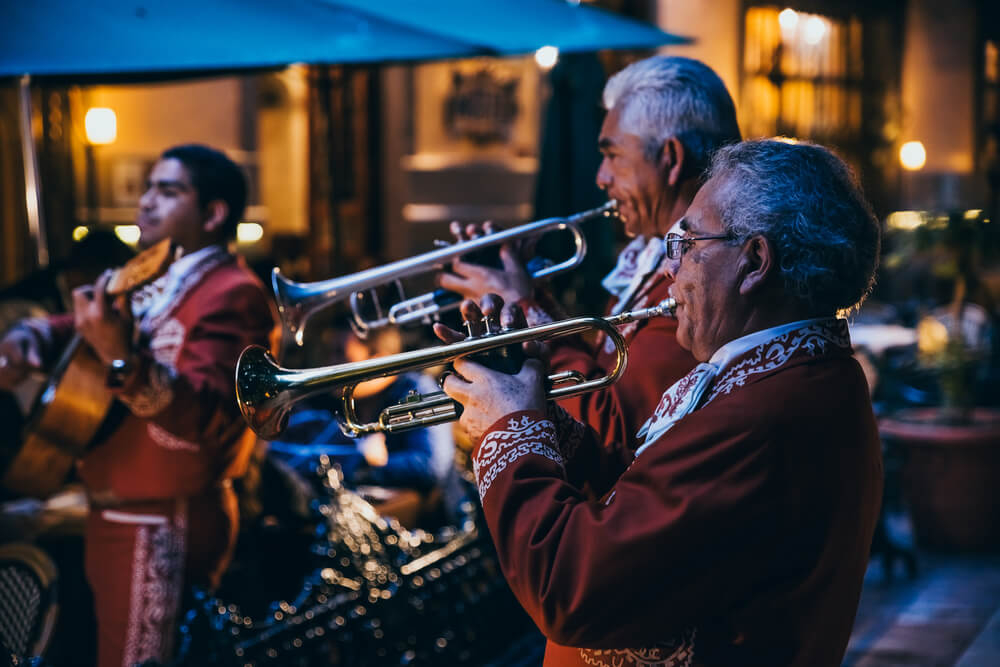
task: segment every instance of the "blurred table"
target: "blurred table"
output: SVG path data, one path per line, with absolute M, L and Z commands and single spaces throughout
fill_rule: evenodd
M 40 536 L 63 535 L 83 535 L 85 522 L 89 509 L 86 494 L 80 485 L 70 485 L 45 500 L 30 498 L 20 498 L 0 503 L 0 541 L 31 541 Z
M 917 329 L 893 324 L 851 324 L 850 329 L 851 340 L 854 348 L 863 347 L 876 356 L 881 356 L 886 350 L 897 347 L 902 347 L 917 344 Z
M 375 486 L 359 486 L 353 489 L 366 500 L 372 504 L 379 514 L 396 518 L 402 526 L 411 529 L 416 527 L 417 520 L 423 508 L 424 498 L 418 491 L 406 488 L 390 488 Z

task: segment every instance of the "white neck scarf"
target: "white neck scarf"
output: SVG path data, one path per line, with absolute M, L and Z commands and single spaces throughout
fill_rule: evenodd
M 662 239 L 657 236 L 649 239 L 639 236 L 632 240 L 619 254 L 616 266 L 602 281 L 604 288 L 618 299 L 610 314 L 614 315 L 622 312 L 633 296 L 651 272 L 655 271 L 659 265 L 664 253 Z
M 643 425 L 637 433 L 637 438 L 645 440 L 635 453 L 637 456 L 686 415 L 699 407 L 707 390 L 717 375 L 738 357 L 767 342 L 795 330 L 830 321 L 830 317 L 797 321 L 758 331 L 731 341 L 718 349 L 707 363 L 701 363 L 665 391 L 653 414 Z
M 229 257 L 228 249 L 221 245 L 211 245 L 183 256 L 171 264 L 165 274 L 145 287 L 133 293 L 131 300 L 132 312 L 141 330 L 150 330 L 152 323 L 158 321 L 173 308 L 192 285 L 197 282 L 209 270 Z

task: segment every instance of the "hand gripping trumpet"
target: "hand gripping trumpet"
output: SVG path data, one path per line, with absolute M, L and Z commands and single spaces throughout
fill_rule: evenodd
M 371 299 L 377 310 L 376 318 L 367 320 L 362 313 L 361 296 L 367 291 L 393 283 L 400 294 L 404 294 L 402 279 L 441 268 L 457 258 L 507 242 L 540 235 L 550 231 L 566 229 L 573 234 L 575 254 L 561 262 L 533 271 L 532 278 L 538 279 L 572 269 L 582 262 L 586 254 L 586 240 L 578 225 L 585 221 L 614 214 L 616 203 L 612 200 L 602 206 L 566 217 L 556 217 L 531 222 L 509 229 L 449 245 L 415 256 L 341 277 L 307 283 L 295 282 L 283 277 L 276 267 L 272 273 L 272 285 L 282 321 L 288 332 L 292 334 L 297 344 L 302 345 L 305 322 L 316 311 L 349 298 L 354 320 L 361 335 L 371 329 L 420 321 L 457 306 L 461 300 L 446 290 L 438 290 L 400 301 L 394 305 L 384 315 L 375 293 Z
M 442 392 L 410 396 L 401 403 L 383 409 L 377 422 L 361 423 L 356 416 L 353 395 L 356 386 L 366 381 L 445 364 L 460 358 L 490 353 L 533 340 L 547 340 L 590 331 L 603 331 L 614 343 L 616 350 L 616 366 L 604 376 L 587 380 L 580 372 L 570 371 L 549 375 L 548 399 L 559 399 L 604 388 L 615 382 L 625 370 L 628 354 L 627 347 L 617 327 L 634 321 L 673 314 L 676 302 L 668 298 L 656 306 L 607 317 L 578 317 L 527 328 L 500 331 L 450 344 L 351 363 L 308 369 L 289 369 L 279 366 L 265 348 L 256 345 L 246 348 L 240 356 L 236 370 L 236 385 L 238 404 L 247 423 L 261 438 L 270 439 L 281 433 L 286 427 L 291 408 L 297 402 L 320 392 L 340 390 L 343 406 L 340 425 L 345 434 L 353 437 L 375 432 L 397 432 L 456 420 L 462 411 L 459 404 Z

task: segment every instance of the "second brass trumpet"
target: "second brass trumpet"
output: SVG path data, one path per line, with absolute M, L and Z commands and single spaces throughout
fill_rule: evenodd
M 532 272 L 532 278 L 539 279 L 574 268 L 582 262 L 586 254 L 586 240 L 579 226 L 584 221 L 613 215 L 617 203 L 610 201 L 600 207 L 565 217 L 543 219 L 480 237 L 452 244 L 415 256 L 341 277 L 308 283 L 287 280 L 276 267 L 272 273 L 272 285 L 281 317 L 287 331 L 292 334 L 297 344 L 302 345 L 305 323 L 315 311 L 349 298 L 355 323 L 360 334 L 375 328 L 421 321 L 446 309 L 458 307 L 458 300 L 445 304 L 440 302 L 439 295 L 433 292 L 402 300 L 385 314 L 380 311 L 375 319 L 366 319 L 359 306 L 358 294 L 394 283 L 401 295 L 405 296 L 401 279 L 438 269 L 464 255 L 512 241 L 537 236 L 550 231 L 565 229 L 573 235 L 575 253 L 562 262 Z
M 579 317 L 522 329 L 503 331 L 450 344 L 352 363 L 309 369 L 289 369 L 279 366 L 267 350 L 258 346 L 247 347 L 241 355 L 236 368 L 236 388 L 239 407 L 249 426 L 263 438 L 273 438 L 285 429 L 292 405 L 316 393 L 340 390 L 343 403 L 341 427 L 347 435 L 356 436 L 376 432 L 395 432 L 456 420 L 460 412 L 457 403 L 442 392 L 410 397 L 402 403 L 383 409 L 377 422 L 361 423 L 356 417 L 353 397 L 354 387 L 366 381 L 450 363 L 457 359 L 535 340 L 547 340 L 588 331 L 603 331 L 614 343 L 616 350 L 616 366 L 603 377 L 587 379 L 578 373 L 571 372 L 549 375 L 548 398 L 558 399 L 604 388 L 616 381 L 625 370 L 628 356 L 627 347 L 617 327 L 634 321 L 672 314 L 676 304 L 673 299 L 668 299 L 657 306 L 608 317 Z

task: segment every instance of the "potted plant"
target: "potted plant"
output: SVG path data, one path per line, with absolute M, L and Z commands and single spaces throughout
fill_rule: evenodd
M 930 310 L 917 324 L 917 364 L 936 381 L 937 404 L 928 407 L 904 408 L 880 419 L 880 433 L 900 444 L 905 450 L 902 479 L 917 542 L 926 547 L 949 549 L 980 549 L 1000 547 L 1000 409 L 990 405 L 991 371 L 994 365 L 993 338 L 995 313 L 992 297 L 981 279 L 983 270 L 997 255 L 997 227 L 979 210 L 940 215 L 921 214 L 908 231 L 890 230 L 889 240 L 897 245 L 885 259 L 889 270 L 895 264 L 922 265 L 934 275 L 932 282 L 949 286 L 948 304 Z

